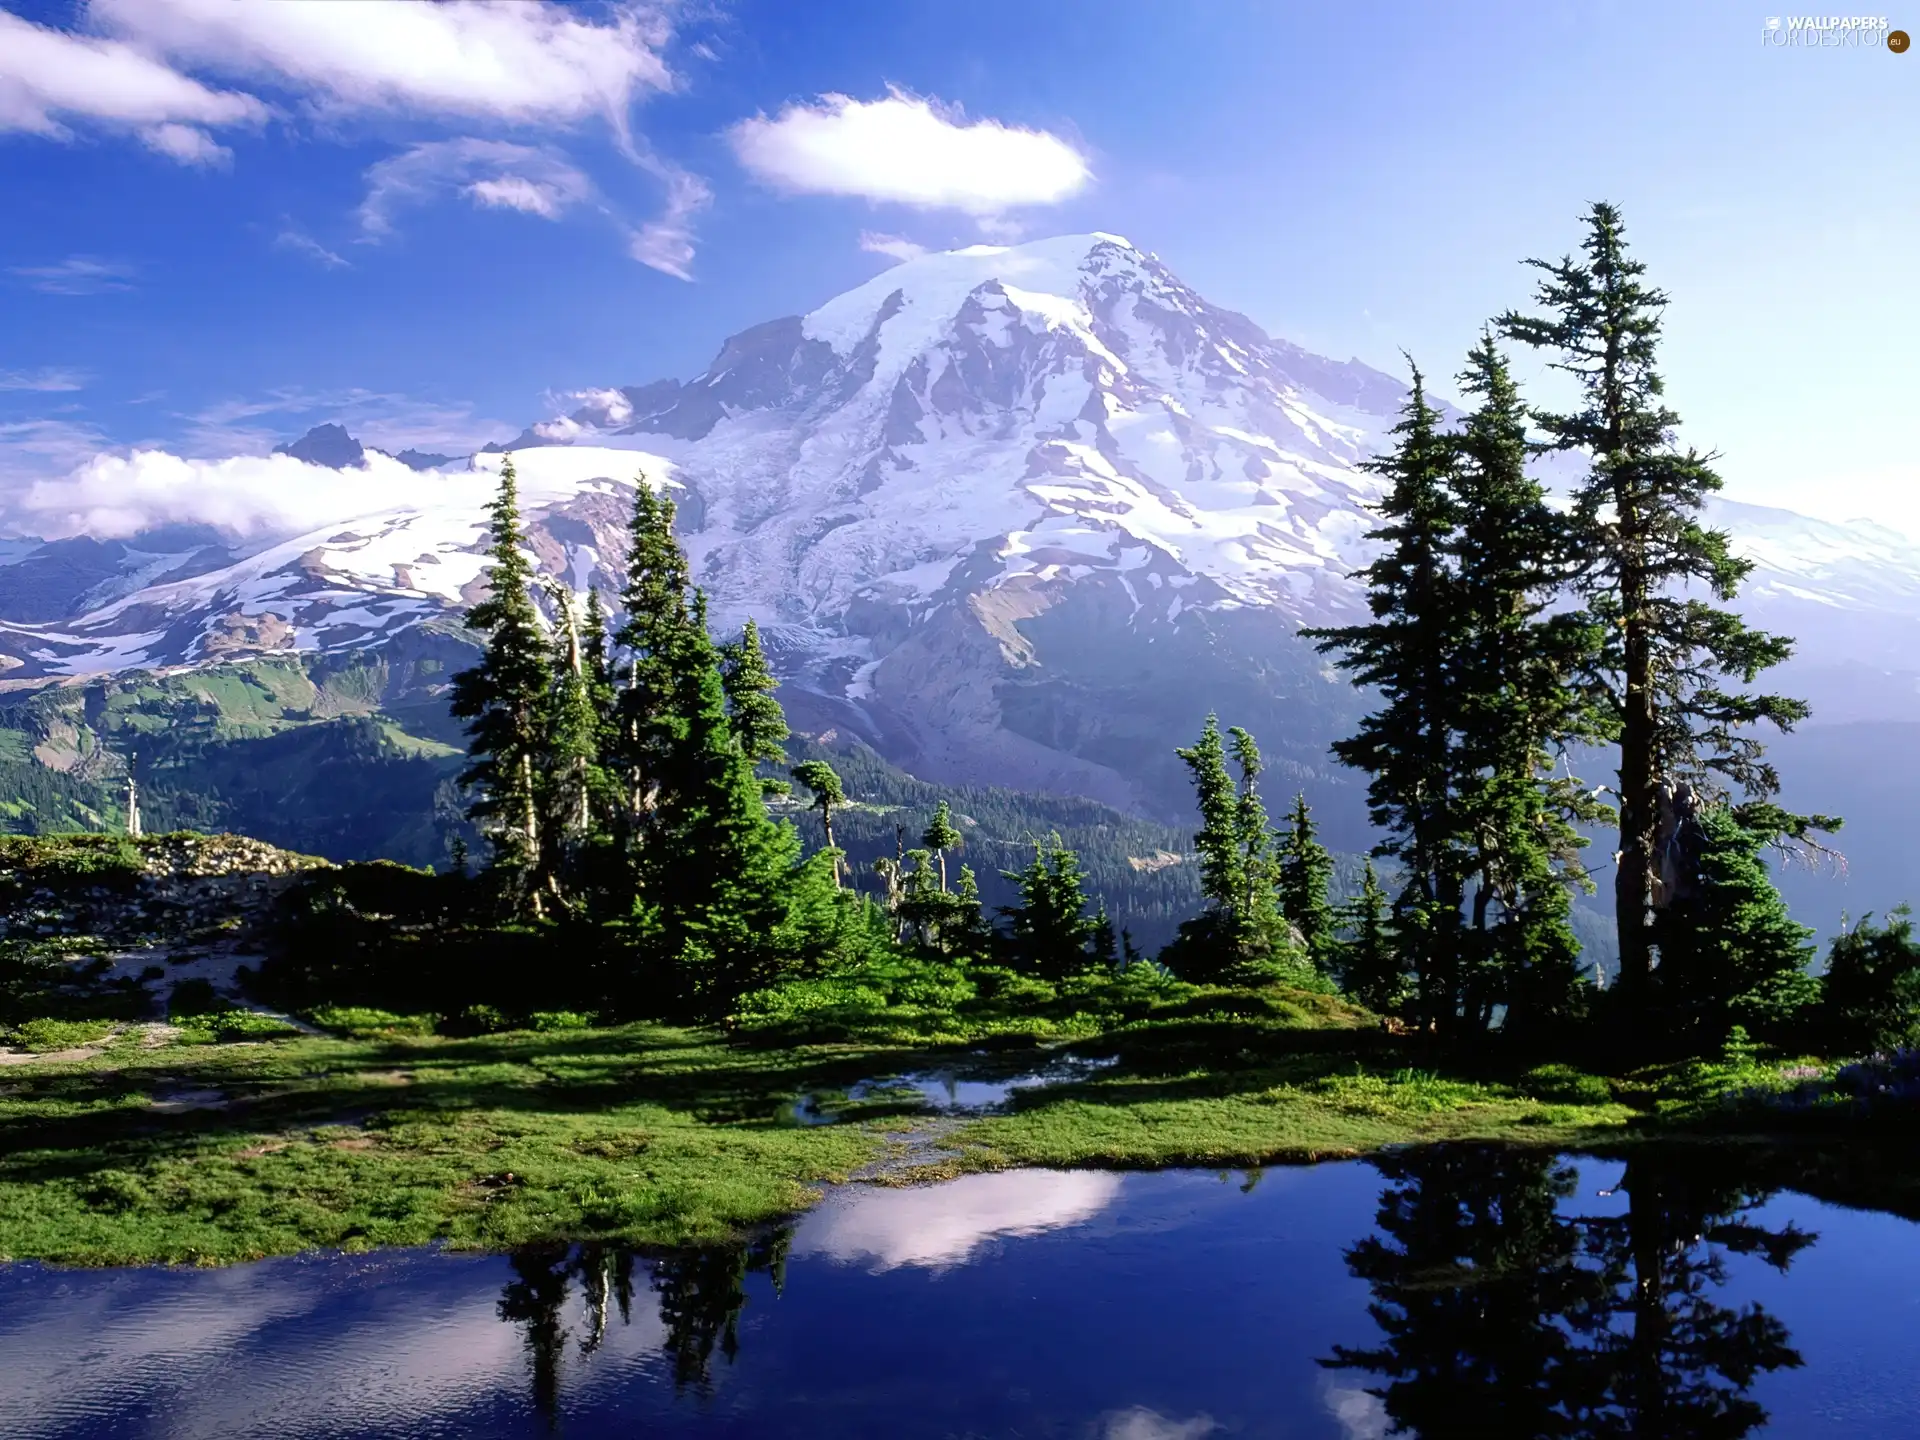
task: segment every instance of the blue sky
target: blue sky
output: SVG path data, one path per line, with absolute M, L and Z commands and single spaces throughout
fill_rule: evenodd
M 1087 0 L 546 6 L 529 0 L 427 7 L 398 0 L 94 0 L 92 7 L 0 0 L 0 503 L 102 451 L 143 442 L 201 458 L 262 450 L 323 420 L 342 420 L 369 442 L 454 449 L 504 437 L 560 408 L 568 391 L 698 373 L 728 333 L 815 305 L 891 263 L 873 237 L 932 247 L 1105 228 L 1156 252 L 1204 295 L 1311 349 L 1398 369 L 1400 348 L 1445 376 L 1487 315 L 1527 298 L 1521 257 L 1567 249 L 1587 200 L 1621 203 L 1640 253 L 1672 296 L 1666 371 L 1690 441 L 1720 450 L 1733 493 L 1835 517 L 1873 513 L 1920 531 L 1920 451 L 1909 421 L 1920 376 L 1920 53 L 1763 45 L 1766 4 L 1324 4 Z M 1920 33 L 1920 10 L 1888 19 Z

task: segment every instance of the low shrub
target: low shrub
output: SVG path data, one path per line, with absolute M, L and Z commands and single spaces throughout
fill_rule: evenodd
M 43 1017 L 26 1021 L 5 1032 L 8 1043 L 34 1053 L 45 1053 L 91 1045 L 106 1038 L 114 1028 L 112 1022 L 101 1020 L 67 1020 Z
M 1893 1050 L 1920 1042 L 1920 939 L 1915 938 L 1912 914 L 1905 906 L 1892 911 L 1885 925 L 1875 926 L 1870 915 L 1833 941 L 1828 965 L 1821 982 L 1821 1009 L 1830 1044 L 1840 1054 L 1868 1054 Z
M 373 1007 L 328 1005 L 305 1011 L 305 1018 L 316 1026 L 354 1038 L 376 1038 L 393 1035 L 430 1035 L 436 1032 L 442 1017 L 435 1014 L 401 1014 Z
M 597 1023 L 597 1017 L 590 1013 L 570 1011 L 540 1011 L 529 1016 L 529 1027 L 538 1032 L 553 1032 L 581 1030 L 591 1028 Z
M 237 1008 L 221 1011 L 204 1012 L 184 1017 L 179 1022 L 182 1043 L 212 1043 L 292 1037 L 301 1033 L 298 1028 L 280 1017 L 262 1014 Z

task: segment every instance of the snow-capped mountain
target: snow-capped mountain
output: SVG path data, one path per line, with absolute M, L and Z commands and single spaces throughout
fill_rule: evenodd
M 1170 753 L 1212 708 L 1255 729 L 1296 777 L 1324 768 L 1324 739 L 1353 698 L 1297 635 L 1297 627 L 1356 615 L 1374 479 L 1354 467 L 1380 446 L 1404 396 L 1403 382 L 1363 364 L 1316 357 L 1203 300 L 1154 258 L 1115 236 L 1097 234 L 931 255 L 898 266 L 806 315 L 765 323 L 729 339 L 703 376 L 590 392 L 574 414 L 535 425 L 510 444 L 541 568 L 572 586 L 617 590 L 621 532 L 637 475 L 673 491 L 688 551 L 721 625 L 757 618 L 790 682 L 783 695 L 803 723 L 847 726 L 930 778 L 982 778 L 1170 811 L 1184 803 Z M 283 448 L 288 485 L 327 485 L 325 459 L 392 477 L 393 506 L 237 548 L 141 537 L 80 566 L 85 539 L 25 550 L 0 570 L 0 683 L 16 685 L 137 666 L 172 667 L 279 650 L 363 648 L 456 614 L 482 583 L 482 530 L 501 450 L 439 468 L 365 449 L 343 432 Z M 1763 619 L 1818 622 L 1850 651 L 1821 646 L 1823 663 L 1856 659 L 1862 635 L 1920 661 L 1920 551 L 1893 533 L 1730 505 L 1720 515 L 1760 563 L 1752 594 Z M 32 587 L 33 607 L 7 601 Z

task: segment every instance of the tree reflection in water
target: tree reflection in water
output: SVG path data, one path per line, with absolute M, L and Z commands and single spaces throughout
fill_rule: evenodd
M 522 1326 L 530 1365 L 533 1405 L 551 1424 L 557 1415 L 562 1366 L 569 1339 L 574 1338 L 580 1357 L 589 1357 L 603 1345 L 614 1311 L 622 1324 L 631 1323 L 637 1269 L 648 1262 L 632 1251 L 597 1244 L 525 1246 L 510 1257 L 514 1277 L 503 1289 L 497 1312 L 502 1320 Z M 738 1323 L 747 1302 L 747 1275 L 767 1272 L 777 1294 L 782 1287 L 791 1232 L 783 1229 L 749 1241 L 677 1252 L 649 1263 L 676 1389 L 710 1390 L 715 1348 L 731 1363 L 738 1351 Z M 577 1283 L 583 1313 L 570 1317 L 567 1309 Z
M 1372 1387 L 1400 1435 L 1594 1440 L 1737 1440 L 1766 1424 L 1767 1411 L 1747 1394 L 1758 1374 L 1801 1364 L 1783 1324 L 1759 1305 L 1732 1307 L 1713 1298 L 1727 1278 L 1727 1255 L 1753 1256 L 1782 1271 L 1816 1237 L 1790 1225 L 1770 1230 L 1750 1217 L 1770 1196 L 1725 1178 L 1727 1161 L 1647 1152 L 1635 1155 L 1615 1189 L 1627 1199 L 1625 1214 L 1585 1215 L 1563 1211 L 1579 1180 L 1575 1167 L 1555 1157 L 1488 1147 L 1448 1147 L 1385 1157 L 1375 1163 L 1386 1178 L 1376 1218 L 1378 1230 L 1346 1252 L 1351 1273 L 1369 1283 L 1382 1342 L 1371 1348 L 1336 1347 L 1328 1368 L 1371 1371 L 1386 1382 Z

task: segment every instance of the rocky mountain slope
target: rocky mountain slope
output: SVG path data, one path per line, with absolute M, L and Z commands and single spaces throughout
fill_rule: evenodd
M 931 255 L 898 266 L 804 316 L 772 321 L 729 339 L 703 376 L 588 392 L 572 414 L 532 426 L 512 443 L 540 568 L 573 586 L 617 589 L 621 530 L 637 475 L 673 490 L 685 541 L 722 626 L 757 618 L 788 682 L 782 696 L 803 728 L 838 728 L 925 778 L 1071 793 L 1182 820 L 1189 801 L 1171 746 L 1191 738 L 1209 708 L 1256 731 L 1278 764 L 1277 789 L 1303 783 L 1328 810 L 1339 844 L 1361 842 L 1356 785 L 1328 767 L 1324 744 L 1354 713 L 1355 697 L 1297 637 L 1298 626 L 1354 616 L 1374 481 L 1355 466 L 1380 446 L 1404 394 L 1401 381 L 1360 363 L 1319 358 L 1208 302 L 1124 239 L 1099 234 Z M 361 653 L 428 631 L 458 643 L 448 624 L 482 584 L 481 529 L 501 450 L 424 470 L 438 457 L 387 457 L 328 426 L 283 449 L 291 483 L 326 485 L 337 464 L 393 479 L 394 507 L 243 545 L 186 528 L 124 541 L 14 542 L 0 564 L 0 684 L 15 690 L 135 667 L 164 669 L 288 652 Z M 1845 698 L 1847 715 L 1877 715 L 1905 702 L 1920 666 L 1920 551 L 1894 533 L 1729 504 L 1716 516 L 1760 562 L 1749 606 L 1761 620 L 1805 637 L 1806 681 Z

